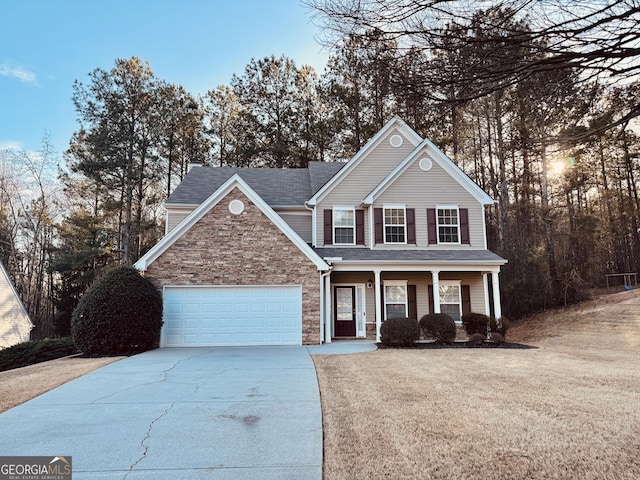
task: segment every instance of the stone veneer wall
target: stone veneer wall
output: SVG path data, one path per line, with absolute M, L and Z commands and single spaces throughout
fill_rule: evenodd
M 217 204 L 149 266 L 145 274 L 162 292 L 163 285 L 302 285 L 302 344 L 320 344 L 320 282 L 317 268 L 298 247 L 271 222 L 237 187 Z M 228 207 L 233 199 L 242 201 L 246 209 L 239 215 L 231 214 Z

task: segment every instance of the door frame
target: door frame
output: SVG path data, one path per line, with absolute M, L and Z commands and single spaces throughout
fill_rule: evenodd
M 335 338 L 335 331 L 336 313 L 333 307 L 335 300 L 335 287 L 350 287 L 354 288 L 354 299 L 356 311 L 356 316 L 355 320 L 356 328 L 356 338 L 366 338 L 366 284 L 362 283 L 331 283 L 331 298 L 332 312 L 331 316 L 332 322 L 332 331 Z

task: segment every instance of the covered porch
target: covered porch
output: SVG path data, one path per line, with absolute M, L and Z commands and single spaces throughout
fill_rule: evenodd
M 380 328 L 385 319 L 397 317 L 413 318 L 417 321 L 426 313 L 446 313 L 452 316 L 457 324 L 461 324 L 462 315 L 469 312 L 480 313 L 501 318 L 499 267 L 507 261 L 486 250 L 483 258 L 475 260 L 458 258 L 436 263 L 425 258 L 403 259 L 400 252 L 395 252 L 396 260 L 383 262 L 354 259 L 351 251 L 346 252 L 351 258 L 344 256 L 339 257 L 335 255 L 322 257 L 332 266 L 331 272 L 324 275 L 321 283 L 323 339 L 326 344 L 337 338 L 365 338 L 380 341 Z M 350 249 L 360 254 L 376 255 L 376 250 Z M 433 253 L 422 251 L 422 255 Z M 412 257 L 417 251 L 410 251 Z M 467 258 L 471 251 L 465 251 Z

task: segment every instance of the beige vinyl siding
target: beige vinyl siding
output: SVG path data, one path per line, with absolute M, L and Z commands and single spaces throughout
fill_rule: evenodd
M 374 204 L 374 208 L 381 208 L 386 204 L 405 204 L 407 208 L 415 208 L 416 236 L 417 248 L 442 249 L 485 249 L 484 223 L 484 210 L 482 205 L 464 188 L 441 167 L 434 160 L 432 170 L 424 171 L 419 168 L 419 158 L 398 178 L 383 193 Z M 454 205 L 460 208 L 467 208 L 469 215 L 469 223 L 470 245 L 429 245 L 427 230 L 427 208 L 434 208 L 439 205 Z M 385 248 L 407 248 L 407 245 L 397 246 L 385 246 Z
M 311 243 L 312 239 L 312 215 L 310 211 L 299 212 L 283 211 L 276 211 L 288 225 L 307 243 Z
M 433 285 L 430 271 L 424 272 L 382 272 L 382 279 L 383 285 L 385 280 L 407 280 L 407 285 L 416 285 L 417 314 L 419 319 L 424 315 L 429 313 L 429 296 L 428 289 Z M 440 280 L 460 280 L 462 284 L 470 286 L 471 311 L 475 313 L 489 314 L 485 310 L 484 284 L 481 273 L 475 272 L 442 272 L 438 275 Z M 374 272 L 334 272 L 331 277 L 331 282 L 339 284 L 365 284 L 369 281 L 374 282 Z M 375 288 L 366 288 L 366 324 L 375 324 Z
M 324 209 L 331 209 L 335 206 L 352 206 L 357 208 L 371 191 L 388 176 L 388 175 L 415 148 L 409 140 L 395 128 L 379 142 L 368 155 L 361 160 L 340 182 L 333 187 L 317 206 L 317 246 L 324 246 L 323 227 Z M 403 137 L 403 144 L 399 147 L 390 146 L 389 140 L 392 135 L 399 135 Z M 365 213 L 365 240 L 368 244 L 368 213 Z
M 174 207 L 166 206 L 167 210 L 166 217 L 166 233 L 170 232 L 196 208 L 196 206 L 188 207 Z
M 485 309 L 484 285 L 481 273 L 471 273 L 441 272 L 439 276 L 439 280 L 461 280 L 463 285 L 470 285 L 470 289 L 471 311 L 475 313 L 479 313 L 488 315 L 490 313 L 485 311 Z
M 21 303 L 3 266 L 0 265 L 0 349 L 12 346 L 16 344 L 28 341 L 30 338 L 30 332 L 33 326 L 31 321 L 25 309 Z

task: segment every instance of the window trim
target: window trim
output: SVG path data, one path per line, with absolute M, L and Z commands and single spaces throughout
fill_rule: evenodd
M 383 205 L 382 209 L 383 231 L 383 243 L 391 245 L 406 245 L 408 233 L 406 205 L 394 204 L 387 205 Z M 404 223 L 402 225 L 404 232 L 404 242 L 395 242 L 387 241 L 387 234 L 386 230 L 387 226 L 386 219 L 386 209 L 393 209 L 402 210 L 403 212 Z M 401 226 L 398 224 L 391 224 L 388 226 Z
M 462 234 L 460 218 L 460 209 L 459 205 L 436 205 L 435 210 L 436 234 L 437 244 L 442 245 L 461 245 L 461 238 Z M 458 242 L 447 242 L 441 241 L 440 236 L 440 226 L 445 227 L 446 226 L 450 227 L 453 225 L 441 225 L 439 221 L 439 210 L 456 210 L 457 225 L 456 223 Z
M 383 282 L 383 294 L 384 318 L 385 322 L 388 319 L 387 314 L 387 304 L 400 305 L 400 303 L 394 302 L 387 302 L 387 286 L 400 286 L 404 287 L 404 300 L 405 318 L 408 317 L 408 280 L 387 280 Z
M 333 245 L 347 245 L 351 246 L 356 244 L 357 239 L 356 238 L 356 207 L 343 207 L 339 206 L 332 208 L 332 231 Z M 353 222 L 352 227 L 336 226 L 336 211 L 351 211 L 352 213 Z M 353 234 L 353 242 L 336 242 L 336 228 L 352 228 Z
M 461 324 L 462 322 L 463 309 L 462 300 L 462 280 L 440 280 L 439 287 L 458 286 L 458 305 L 459 309 L 460 321 L 454 322 L 457 324 Z M 442 305 L 446 304 L 447 305 L 454 305 L 453 303 L 449 303 L 443 302 L 440 296 L 440 289 L 438 293 L 441 310 L 442 312 Z

